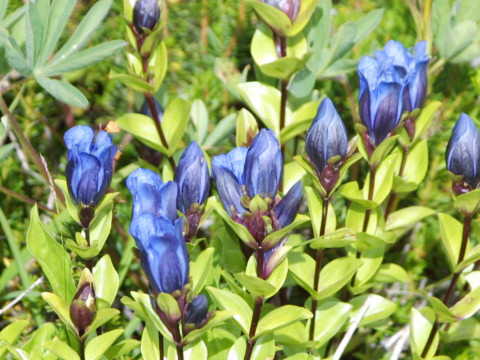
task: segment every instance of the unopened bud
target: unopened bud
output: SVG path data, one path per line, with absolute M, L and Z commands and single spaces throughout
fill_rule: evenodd
M 188 306 L 187 310 L 186 319 L 187 323 L 195 324 L 196 327 L 199 327 L 206 317 L 208 309 L 208 302 L 206 296 L 202 294 L 194 298 L 192 302 Z
M 157 0 L 138 0 L 135 5 L 134 10 L 133 17 L 133 21 L 136 29 L 138 33 L 143 34 L 143 28 L 147 28 L 153 30 L 157 24 L 160 16 L 160 11 Z
M 70 316 L 80 335 L 83 334 L 85 330 L 92 322 L 96 311 L 95 298 L 95 294 L 92 275 L 86 267 L 82 273 L 79 283 L 78 289 L 70 308 Z

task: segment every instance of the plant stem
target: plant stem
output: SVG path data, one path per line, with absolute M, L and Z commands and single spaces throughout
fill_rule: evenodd
M 255 335 L 257 326 L 260 318 L 260 315 L 263 303 L 263 297 L 257 297 L 255 300 L 254 308 L 251 325 L 249 333 L 249 338 L 246 352 L 244 360 L 250 360 L 253 348 L 256 342 L 256 340 L 252 339 Z
M 428 39 L 431 10 L 431 0 L 425 0 L 424 4 L 423 23 L 422 36 L 423 40 L 431 40 L 429 39 Z
M 159 347 L 160 359 L 163 360 L 164 358 L 164 339 L 161 333 L 159 333 Z
M 20 142 L 26 150 L 26 151 L 41 173 L 47 184 L 50 184 L 50 177 L 40 157 L 32 145 L 27 137 L 23 132 L 21 128 L 14 115 L 10 111 L 6 103 L 0 93 L 0 110 L 6 115 L 13 130 Z M 64 204 L 65 200 L 62 192 L 60 191 L 55 183 L 52 184 L 56 193 L 57 198 Z
M 47 206 L 37 202 L 36 201 L 21 194 L 19 194 L 1 185 L 0 186 L 0 192 L 2 192 L 21 201 L 22 201 L 31 205 L 35 205 L 36 204 L 38 208 L 51 213 L 53 214 L 57 214 L 57 211 L 48 207 Z
M 470 215 L 465 215 L 464 221 L 462 241 L 459 256 L 458 263 L 462 262 L 464 259 L 469 236 L 471 228 L 472 214 L 468 214 Z M 443 300 L 443 302 L 448 308 L 455 287 L 458 280 L 463 270 L 462 269 L 455 273 L 451 281 L 448 289 Z M 432 344 L 436 334 L 438 332 L 440 324 L 438 321 L 435 321 L 434 325 L 431 330 L 430 334 L 424 349 L 422 353 L 422 357 L 426 356 Z
M 177 351 L 177 356 L 178 360 L 183 360 L 184 358 L 183 349 L 182 340 L 179 327 L 181 325 L 177 324 L 172 326 L 172 332 L 173 338 L 175 342 Z
M 149 107 L 158 133 L 163 146 L 167 149 L 168 149 L 168 143 L 166 139 L 161 126 L 161 122 L 157 110 L 153 96 L 151 93 L 147 92 L 148 93 L 144 93 L 144 95 Z M 176 167 L 173 159 L 169 156 L 167 156 L 167 158 L 171 167 L 174 172 Z
M 323 249 L 318 249 L 316 253 L 316 264 L 314 276 L 314 282 L 313 287 L 316 293 L 318 290 L 319 283 L 320 277 L 320 271 L 322 267 L 323 255 Z M 328 198 L 323 198 L 323 206 L 322 219 L 319 236 L 323 236 L 325 233 L 326 224 L 327 220 L 329 199 Z M 313 316 L 311 320 L 310 330 L 309 335 L 309 341 L 313 341 L 314 337 L 315 328 L 316 312 L 318 301 L 312 297 L 312 312 Z
M 80 358 L 81 360 L 85 360 L 85 342 L 84 340 L 80 340 Z
M 286 117 L 286 113 L 287 99 L 288 94 L 287 90 L 288 80 L 281 79 L 281 93 L 280 114 L 280 118 L 279 127 L 280 133 L 285 126 Z M 281 37 L 280 35 L 279 39 L 280 43 L 280 54 L 281 58 L 286 57 L 286 47 L 287 49 L 286 41 L 286 37 Z M 284 159 L 285 151 L 285 144 L 282 142 L 281 147 L 282 158 Z
M 393 191 L 390 196 L 387 204 L 384 217 L 385 221 L 386 221 L 394 208 L 394 206 L 397 196 L 397 192 Z M 399 170 L 399 177 L 403 177 L 404 172 L 406 164 L 406 160 L 410 149 L 409 147 L 404 147 L 403 150 L 404 150 L 402 158 L 401 166 Z
M 87 245 L 90 246 L 90 235 L 89 226 L 88 228 L 84 228 L 85 236 L 86 242 L 87 240 Z M 92 258 L 88 258 L 86 261 L 86 266 L 92 273 L 93 265 Z

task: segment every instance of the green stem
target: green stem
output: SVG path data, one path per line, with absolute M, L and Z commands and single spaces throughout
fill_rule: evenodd
M 84 228 L 85 236 L 86 242 L 87 240 L 87 245 L 90 246 L 90 233 L 89 228 Z M 86 261 L 86 267 L 92 272 L 93 267 L 93 263 L 92 258 L 88 258 Z
M 397 192 L 393 191 L 390 196 L 387 204 L 384 217 L 384 218 L 386 222 L 394 207 L 397 196 Z M 403 153 L 401 165 L 399 172 L 399 177 L 403 177 L 404 172 L 406 164 L 406 161 L 410 148 L 405 146 Z
M 0 192 L 2 192 L 21 201 L 22 201 L 31 205 L 35 205 L 36 204 L 38 208 L 51 213 L 53 214 L 57 214 L 57 211 L 37 202 L 36 201 L 21 194 L 19 194 L 1 185 L 0 186 Z
M 318 291 L 320 276 L 320 272 L 322 267 L 323 255 L 323 249 L 318 249 L 316 253 L 316 264 L 314 276 L 314 289 L 316 293 Z M 322 219 L 319 236 L 323 236 L 325 233 L 327 219 L 328 213 L 328 207 L 329 201 L 328 197 L 323 199 L 323 206 Z M 313 341 L 314 338 L 315 328 L 316 312 L 318 301 L 312 297 L 312 312 L 313 316 L 311 322 L 309 336 L 309 341 Z
M 424 5 L 423 29 L 422 34 L 423 40 L 430 40 L 428 39 L 429 33 L 429 29 L 431 10 L 431 0 L 425 0 Z
M 458 263 L 462 262 L 464 259 L 468 242 L 468 238 L 470 234 L 471 228 L 472 215 L 466 215 L 464 219 L 463 233 L 461 247 L 457 264 Z M 454 274 L 449 287 L 447 291 L 443 300 L 444 305 L 448 307 L 455 288 L 457 282 L 463 270 L 463 269 Z M 428 353 L 435 337 L 439 329 L 440 325 L 439 321 L 435 321 L 428 338 L 424 349 L 422 353 L 423 359 Z

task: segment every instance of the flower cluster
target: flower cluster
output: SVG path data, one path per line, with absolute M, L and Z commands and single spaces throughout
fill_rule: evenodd
M 360 115 L 362 122 L 367 127 L 367 133 L 373 146 L 378 146 L 400 122 L 403 111 L 409 112 L 422 106 L 427 88 L 427 79 L 426 72 L 428 65 L 429 57 L 426 53 L 426 42 L 420 42 L 415 47 L 413 56 L 400 42 L 390 40 L 385 46 L 383 51 L 376 52 L 376 59 L 366 56 L 358 63 L 359 89 L 359 101 Z

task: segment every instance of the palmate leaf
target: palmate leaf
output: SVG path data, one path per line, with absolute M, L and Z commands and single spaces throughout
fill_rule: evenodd
M 26 76 L 33 76 L 44 89 L 57 99 L 70 105 L 86 108 L 88 101 L 78 89 L 64 81 L 55 79 L 49 79 L 49 77 L 61 75 L 73 71 L 86 68 L 109 57 L 124 47 L 127 43 L 122 40 L 106 42 L 85 50 L 81 50 L 101 23 L 108 12 L 113 0 L 100 0 L 90 9 L 69 39 L 54 56 L 52 56 L 68 20 L 76 4 L 77 0 L 54 0 L 50 4 L 50 0 L 38 0 L 34 2 L 29 2 L 25 5 L 26 39 L 25 54 L 20 48 L 14 38 L 7 33 L 4 29 L 0 29 L 0 46 L 5 47 L 8 64 L 14 69 Z M 0 19 L 5 15 L 6 1 L 1 1 L 0 6 Z

